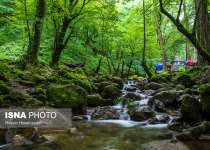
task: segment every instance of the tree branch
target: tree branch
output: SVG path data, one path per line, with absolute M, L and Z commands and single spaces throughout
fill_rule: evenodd
M 181 0 L 180 3 L 178 12 L 176 20 L 178 22 L 180 22 L 179 19 L 181 11 L 183 0 Z

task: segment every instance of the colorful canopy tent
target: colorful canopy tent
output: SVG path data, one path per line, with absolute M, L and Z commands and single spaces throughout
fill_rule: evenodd
M 156 74 L 157 73 L 159 73 L 163 71 L 163 64 L 162 63 L 155 65 Z M 168 71 L 171 71 L 171 66 L 170 62 L 166 62 Z
M 186 66 L 194 66 L 194 64 L 193 60 L 187 60 L 185 63 Z
M 184 62 L 184 60 L 180 58 L 178 58 L 174 59 L 171 63 L 172 67 L 171 66 L 172 71 L 184 71 L 185 60 Z

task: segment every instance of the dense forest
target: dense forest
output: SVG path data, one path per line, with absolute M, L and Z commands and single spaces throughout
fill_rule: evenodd
M 154 65 L 162 62 L 164 66 L 169 62 L 178 57 L 185 60 L 192 59 L 202 65 L 206 64 L 210 59 L 209 48 L 209 8 L 207 0 L 192 1 L 186 0 L 166 1 L 149 0 L 145 1 L 141 0 L 129 1 L 101 0 L 38 0 L 1 0 L 0 5 L 0 47 L 1 51 L 0 58 L 5 59 L 14 60 L 19 67 L 23 69 L 30 65 L 34 66 L 45 65 L 56 68 L 65 62 L 70 63 L 82 63 L 85 67 L 86 71 L 91 71 L 104 73 L 108 73 L 122 77 L 125 75 L 136 74 L 145 75 L 145 68 L 148 75 L 154 71 Z
M 58 150 L 77 149 L 81 150 L 104 149 L 140 149 L 157 150 L 167 148 L 172 150 L 177 149 L 188 150 L 186 145 L 194 150 L 209 149 L 210 129 L 210 43 L 209 0 L 74 0 L 0 0 L 0 117 L 0 149 L 49 149 Z M 37 109 L 39 114 L 55 110 L 59 116 L 50 121 L 47 117 L 33 118 L 37 122 L 28 121 L 25 115 L 27 126 L 23 125 L 18 114 L 23 109 Z M 55 109 L 68 110 L 68 112 L 62 113 Z M 8 109 L 12 113 L 7 113 Z M 184 141 L 185 145 L 180 141 Z

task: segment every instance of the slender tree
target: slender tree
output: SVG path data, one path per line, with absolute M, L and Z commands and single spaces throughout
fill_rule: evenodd
M 26 0 L 24 1 L 25 7 L 25 13 L 27 25 L 29 41 L 29 43 L 26 54 L 24 54 L 19 63 L 23 68 L 23 69 L 25 68 L 27 64 L 34 65 L 34 66 L 37 65 L 38 61 L 38 53 L 40 45 L 41 40 L 41 36 L 43 24 L 43 20 L 45 12 L 45 0 L 39 0 L 37 1 L 36 12 L 35 17 L 36 19 L 33 24 L 32 30 L 30 33 L 29 22 L 27 11 L 27 9 Z
M 157 31 L 157 32 L 159 40 L 160 48 L 161 46 L 162 56 L 163 70 L 166 71 L 167 71 L 166 57 L 165 46 L 165 45 L 162 32 L 160 24 L 160 18 L 158 16 L 162 15 L 160 14 L 159 13 L 156 9 L 155 7 L 155 18 Z M 156 8 L 157 4 L 156 6 L 155 0 L 153 0 L 153 3 Z
M 146 73 L 149 77 L 150 79 L 152 76 L 152 74 L 148 67 L 146 63 L 145 55 L 146 49 L 146 15 L 145 4 L 144 0 L 143 1 L 143 18 L 144 32 L 144 42 L 143 49 L 142 62 L 142 66 L 144 69 Z

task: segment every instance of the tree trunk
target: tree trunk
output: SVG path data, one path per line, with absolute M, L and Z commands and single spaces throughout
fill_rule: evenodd
M 65 42 L 64 38 L 65 38 L 68 27 L 71 21 L 72 20 L 66 17 L 64 17 L 62 27 L 60 32 L 57 32 L 57 29 L 55 29 L 54 44 L 53 49 L 52 58 L 50 62 L 50 67 L 54 67 L 58 66 L 59 61 L 61 54 L 67 43 L 68 42 Z
M 158 17 L 158 13 L 159 12 L 155 11 L 155 16 L 156 24 L 157 32 L 159 40 L 160 48 L 161 46 L 162 56 L 163 70 L 166 71 L 167 71 L 166 57 L 165 46 L 163 37 L 160 25 L 160 21 Z M 154 6 L 156 6 L 155 2 L 154 1 L 154 0 L 153 1 Z
M 121 78 L 124 78 L 124 60 L 122 63 L 121 74 Z
M 64 48 L 61 44 L 60 46 L 56 46 L 56 49 L 53 50 L 52 59 L 50 63 L 50 67 L 57 67 L 58 65 L 59 60 L 62 52 Z
M 35 65 L 38 63 L 38 53 L 40 45 L 42 29 L 43 25 L 43 20 L 45 9 L 45 0 L 39 0 L 37 5 L 36 12 L 36 16 L 35 14 L 36 20 L 33 25 L 32 32 L 33 33 L 29 33 L 29 43 L 28 48 L 26 53 L 20 61 L 20 63 L 21 63 L 25 62 L 26 64 L 24 65 L 25 67 L 27 63 L 28 64 Z M 27 9 L 24 10 L 27 11 Z M 22 68 L 24 69 L 26 67 Z M 29 25 L 28 28 L 29 29 Z M 27 31 L 29 32 L 31 31 Z M 26 13 L 27 15 L 27 12 Z
M 132 60 L 129 62 L 128 71 L 128 78 L 130 76 L 130 72 L 133 61 Z
M 169 18 L 177 28 L 179 32 L 180 32 L 187 37 L 198 51 L 201 56 L 206 60 L 209 62 L 210 62 L 210 54 L 207 50 L 207 49 L 202 46 L 202 45 L 203 44 L 198 41 L 194 32 L 192 33 L 191 33 L 180 23 L 179 19 L 180 18 L 176 19 L 163 8 L 163 5 L 162 0 L 159 0 L 160 4 L 160 6 L 161 12 Z
M 196 22 L 196 26 L 195 26 L 197 37 L 199 42 L 202 46 L 204 48 L 209 52 L 210 50 L 210 42 L 209 44 L 210 38 L 210 28 L 209 21 L 208 6 L 208 1 L 206 0 L 194 0 L 195 4 L 195 9 L 197 13 Z M 207 63 L 207 62 L 203 57 L 203 56 L 199 54 L 197 59 L 198 65 L 206 65 Z
M 143 17 L 144 31 L 144 43 L 142 61 L 142 66 L 144 69 L 149 78 L 153 77 L 152 76 L 152 74 L 148 67 L 146 63 L 145 57 L 146 45 L 146 20 L 145 22 L 146 18 L 145 19 L 146 15 L 144 14 L 146 14 L 144 0 L 143 1 Z
M 100 69 L 101 65 L 101 64 L 103 57 L 101 56 L 99 60 L 98 65 L 95 71 L 95 73 L 98 73 Z
M 189 21 L 186 9 L 186 2 L 185 4 L 186 0 L 184 0 L 183 3 L 184 18 L 184 19 L 186 22 L 186 28 L 189 32 Z M 190 44 L 188 39 L 186 37 L 186 60 L 192 59 L 191 58 L 189 52 L 189 48 Z

